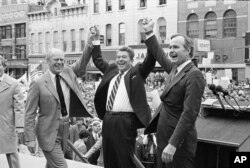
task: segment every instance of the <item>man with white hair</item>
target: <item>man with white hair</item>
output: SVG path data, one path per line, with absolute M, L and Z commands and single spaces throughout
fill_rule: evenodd
M 45 157 L 47 161 L 46 168 L 68 168 L 67 164 L 64 158 L 64 153 L 66 149 L 67 141 L 69 133 L 69 117 L 92 117 L 86 109 L 86 103 L 82 96 L 80 88 L 77 81 L 77 75 L 80 75 L 85 72 L 86 66 L 90 59 L 90 54 L 92 50 L 91 42 L 94 38 L 95 32 L 91 32 L 86 46 L 80 59 L 75 62 L 72 66 L 64 66 L 65 58 L 63 51 L 55 48 L 51 49 L 47 55 L 47 61 L 49 69 L 46 73 L 36 79 L 32 82 L 28 93 L 25 118 L 25 138 L 27 142 L 28 149 L 34 153 L 35 145 L 36 136 L 37 137 L 39 145 L 43 151 Z M 35 118 L 36 116 L 39 107 L 37 123 L 35 123 Z

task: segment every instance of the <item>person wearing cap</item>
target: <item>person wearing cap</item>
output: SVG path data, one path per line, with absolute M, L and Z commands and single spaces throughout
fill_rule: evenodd
M 147 101 L 145 88 L 144 86 L 145 80 L 151 71 L 155 66 L 155 59 L 148 53 L 143 62 L 139 63 L 134 66 L 133 62 L 135 54 L 132 48 L 126 46 L 122 47 L 117 51 L 115 63 L 109 64 L 102 56 L 99 39 L 93 42 L 94 46 L 92 53 L 92 58 L 95 65 L 103 74 L 102 80 L 96 91 L 94 100 L 95 108 L 99 118 L 103 121 L 102 133 L 103 139 L 104 167 L 113 168 L 134 168 L 135 166 L 134 158 L 136 137 L 138 128 L 142 128 L 147 126 L 151 118 L 150 111 Z
M 157 109 L 153 118 L 145 130 L 145 134 L 156 132 L 157 144 L 157 164 L 158 168 L 190 168 L 194 167 L 194 161 L 197 144 L 197 132 L 195 126 L 195 122 L 200 110 L 202 97 L 204 92 L 205 84 L 206 83 L 203 75 L 200 70 L 196 67 L 192 61 L 193 55 L 193 44 L 192 39 L 182 34 L 171 35 L 168 54 L 164 51 L 158 42 L 156 37 L 153 32 L 154 26 L 152 19 L 144 18 L 143 21 L 143 28 L 146 33 L 146 39 L 145 43 L 148 50 L 155 58 L 166 72 L 170 74 L 168 79 L 166 81 L 166 85 L 161 97 L 161 104 Z
M 88 151 L 86 145 L 86 143 L 91 134 L 86 130 L 81 130 L 79 133 L 79 138 L 78 140 L 74 142 L 74 147 L 83 155 Z M 73 152 L 73 160 L 80 161 L 82 160 Z
M 92 31 L 90 33 L 82 55 L 72 66 L 64 65 L 65 61 L 65 55 L 61 49 L 51 48 L 46 57 L 48 67 L 48 71 L 41 76 L 37 78 L 31 83 L 27 98 L 25 118 L 25 137 L 28 148 L 32 154 L 35 148 L 35 140 L 37 139 L 47 161 L 46 166 L 48 168 L 67 168 L 68 166 L 64 157 L 64 152 L 66 151 L 67 141 L 69 133 L 69 117 L 93 117 L 86 109 L 86 103 L 84 99 L 76 77 L 85 75 L 87 63 L 89 62 L 92 49 L 92 41 L 96 33 Z M 36 115 L 38 115 L 37 122 L 35 120 Z M 36 112 L 39 107 L 38 114 Z
M 92 131 L 89 138 L 88 139 L 86 143 L 87 147 L 87 150 L 90 150 L 92 146 L 96 143 L 99 138 L 100 138 L 99 133 L 101 129 L 101 123 L 99 121 L 95 120 L 94 120 L 91 125 L 92 127 Z M 100 154 L 100 150 L 96 150 L 88 159 L 89 162 L 94 165 L 97 165 L 97 161 Z
M 17 129 L 15 129 L 19 126 L 23 126 L 23 124 L 19 123 L 18 125 L 18 120 L 20 116 L 23 116 L 25 107 L 24 100 L 24 96 L 22 92 L 20 83 L 15 79 L 11 77 L 5 73 L 4 72 L 7 66 L 7 61 L 4 57 L 0 55 L 0 107 L 1 105 L 0 112 L 0 154 L 6 154 L 6 156 L 10 168 L 20 168 L 19 155 L 18 156 L 17 145 L 18 137 L 16 133 Z

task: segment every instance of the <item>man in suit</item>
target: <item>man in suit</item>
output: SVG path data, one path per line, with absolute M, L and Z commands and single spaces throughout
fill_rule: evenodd
M 100 138 L 99 133 L 101 130 L 101 125 L 99 121 L 93 121 L 92 126 L 92 131 L 86 143 L 87 149 L 88 152 L 95 143 L 96 143 L 99 138 Z M 96 150 L 88 159 L 88 160 L 90 164 L 97 165 L 97 161 L 99 157 L 100 153 L 100 150 Z
M 164 51 L 159 44 L 153 32 L 154 22 L 146 17 L 143 21 L 143 26 L 147 35 L 146 44 L 148 50 L 155 58 L 166 72 L 170 74 L 169 77 L 166 81 L 166 85 L 161 97 L 161 101 L 162 101 L 148 127 L 146 128 L 145 133 L 150 133 L 156 131 L 157 141 L 158 167 L 161 168 L 167 167 L 168 168 L 192 168 L 194 164 L 194 160 L 197 143 L 197 133 L 195 128 L 195 124 L 200 108 L 202 96 L 204 91 L 205 83 L 204 77 L 198 68 L 191 62 L 193 47 L 192 40 L 184 35 L 180 34 L 176 34 L 171 37 L 168 56 Z
M 66 149 L 67 141 L 69 133 L 69 117 L 92 117 L 86 109 L 86 103 L 83 98 L 81 90 L 78 84 L 76 75 L 81 75 L 85 73 L 87 63 L 89 62 L 92 46 L 91 46 L 94 34 L 92 33 L 89 37 L 87 44 L 80 59 L 71 66 L 64 65 L 65 58 L 63 50 L 52 48 L 47 55 L 48 71 L 40 77 L 35 79 L 31 84 L 28 94 L 25 118 L 25 136 L 28 148 L 32 153 L 34 149 L 36 137 L 37 137 L 39 145 L 43 151 L 44 154 L 47 161 L 46 168 L 67 168 L 67 164 L 64 158 L 64 152 Z M 39 107 L 38 114 L 37 114 L 37 110 Z M 37 115 L 37 122 L 35 120 Z
M 148 55 L 142 63 L 137 64 L 133 67 L 132 65 L 134 56 L 134 51 L 129 47 L 122 47 L 117 52 L 115 63 L 110 64 L 103 59 L 99 43 L 99 41 L 95 41 L 94 47 L 92 54 L 93 61 L 96 66 L 103 74 L 102 80 L 97 89 L 96 92 L 94 101 L 98 117 L 103 120 L 103 125 L 102 130 L 103 138 L 104 166 L 110 168 L 134 168 L 135 166 L 134 162 L 135 142 L 138 128 L 145 127 L 149 122 L 151 118 L 150 113 L 150 109 L 147 103 L 145 88 L 144 86 L 146 78 L 155 65 L 155 60 L 152 56 Z
M 4 73 L 4 71 L 6 68 L 6 60 L 0 54 L 0 106 L 1 104 L 0 113 L 0 149 L 0 154 L 6 154 L 7 160 L 10 168 L 20 168 L 20 164 L 19 159 L 17 148 L 18 137 L 16 133 L 16 127 L 18 127 L 18 125 L 23 127 L 23 123 L 17 123 L 20 116 L 24 115 L 24 96 L 21 90 L 21 87 L 17 80 Z

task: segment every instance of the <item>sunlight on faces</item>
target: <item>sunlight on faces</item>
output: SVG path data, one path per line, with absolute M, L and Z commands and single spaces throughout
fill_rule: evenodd
M 118 68 L 121 72 L 125 72 L 127 70 L 131 68 L 133 61 L 132 59 L 131 61 L 131 59 L 128 52 L 124 51 L 118 51 L 117 54 L 116 59 L 116 63 L 118 67 Z
M 50 49 L 52 50 L 48 53 L 47 57 L 47 61 L 50 71 L 55 74 L 58 74 L 63 71 L 65 59 L 64 53 L 59 49 Z
M 170 59 L 172 63 L 177 65 L 178 66 L 185 62 L 186 62 L 186 61 L 191 59 L 189 55 L 190 50 L 187 50 L 184 46 L 185 42 L 184 37 L 180 36 L 178 36 L 171 39 L 169 49 L 170 49 L 168 54 Z

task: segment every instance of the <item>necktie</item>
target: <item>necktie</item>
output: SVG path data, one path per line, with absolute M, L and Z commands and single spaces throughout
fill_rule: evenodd
M 119 73 L 118 77 L 117 77 L 115 82 L 111 91 L 111 93 L 108 100 L 108 101 L 106 109 L 107 107 L 107 111 L 111 111 L 113 107 L 114 100 L 119 86 L 122 74 L 123 73 Z
M 175 71 L 174 69 L 170 76 L 170 82 L 173 80 L 176 75 L 178 71 L 176 67 Z
M 60 82 L 60 75 L 57 74 L 56 77 L 56 87 L 58 95 L 60 100 L 61 108 L 61 112 L 62 116 L 66 116 L 67 114 L 66 106 L 64 97 L 62 89 Z

